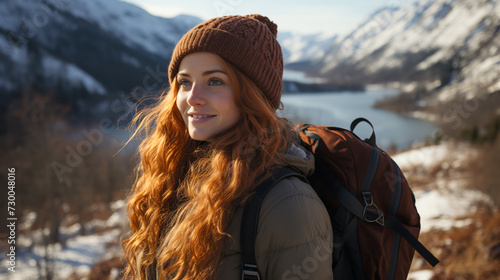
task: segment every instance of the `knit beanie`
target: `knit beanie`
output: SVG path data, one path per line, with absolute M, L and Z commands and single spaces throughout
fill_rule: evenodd
M 282 87 L 283 59 L 281 48 L 277 40 L 277 25 L 265 16 L 254 14 L 245 16 L 226 16 L 210 19 L 196 26 L 183 36 L 174 49 L 168 72 L 171 85 L 177 73 L 181 62 L 186 55 L 197 52 L 209 52 L 219 55 L 249 77 L 265 95 L 269 102 L 275 109 L 279 108 Z

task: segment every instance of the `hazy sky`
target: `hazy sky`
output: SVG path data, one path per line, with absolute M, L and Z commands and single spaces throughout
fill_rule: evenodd
M 188 14 L 200 17 L 205 20 L 211 18 L 225 15 L 258 13 L 267 16 L 278 25 L 279 31 L 294 31 L 299 33 L 308 34 L 322 32 L 330 34 L 341 34 L 350 31 L 376 10 L 382 7 L 394 5 L 406 6 L 417 0 L 292 0 L 179 0 L 175 1 L 169 0 L 123 0 L 140 6 L 152 14 L 167 17 L 172 17 L 179 14 Z

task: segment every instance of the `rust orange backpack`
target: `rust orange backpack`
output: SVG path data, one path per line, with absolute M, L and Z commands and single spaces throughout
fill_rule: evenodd
M 281 168 L 276 170 L 271 177 L 258 186 L 255 193 L 245 206 L 241 232 L 242 264 L 242 279 L 260 279 L 255 257 L 255 242 L 260 204 L 268 191 L 278 181 L 289 176 L 296 176 L 311 184 L 325 205 L 329 213 L 334 234 L 333 257 L 334 279 L 406 279 L 408 274 L 415 250 L 434 267 L 439 262 L 418 240 L 420 229 L 420 218 L 415 205 L 415 197 L 400 169 L 387 153 L 376 146 L 376 140 L 374 131 L 369 139 L 362 140 L 352 132 L 360 122 L 366 122 L 373 128 L 372 124 L 364 118 L 358 118 L 351 123 L 351 131 L 335 127 L 304 125 L 296 127 L 304 147 L 315 155 L 316 171 L 312 176 L 306 178 L 289 168 Z

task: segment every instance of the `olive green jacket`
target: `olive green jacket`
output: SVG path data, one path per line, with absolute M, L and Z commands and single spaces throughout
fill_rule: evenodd
M 259 218 L 256 240 L 256 258 L 258 267 L 262 280 L 301 279 L 309 279 L 320 280 L 333 279 L 332 266 L 332 256 L 333 236 L 331 224 L 326 208 L 310 185 L 295 177 L 291 177 L 282 180 L 275 185 L 264 198 Z M 243 206 L 236 210 L 228 229 L 229 236 L 225 241 L 225 250 L 217 280 L 231 280 L 241 279 L 240 227 L 242 220 Z M 310 175 L 314 170 L 314 160 L 313 155 L 294 145 L 287 153 L 289 160 L 288 164 L 296 170 L 306 175 Z

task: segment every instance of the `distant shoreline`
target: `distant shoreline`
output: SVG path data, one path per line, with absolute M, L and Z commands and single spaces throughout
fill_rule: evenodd
M 337 92 L 345 91 L 360 92 L 364 92 L 367 88 L 363 85 L 338 85 L 323 83 L 312 83 L 302 82 L 283 80 L 283 89 L 282 93 L 285 94 L 306 93 Z

